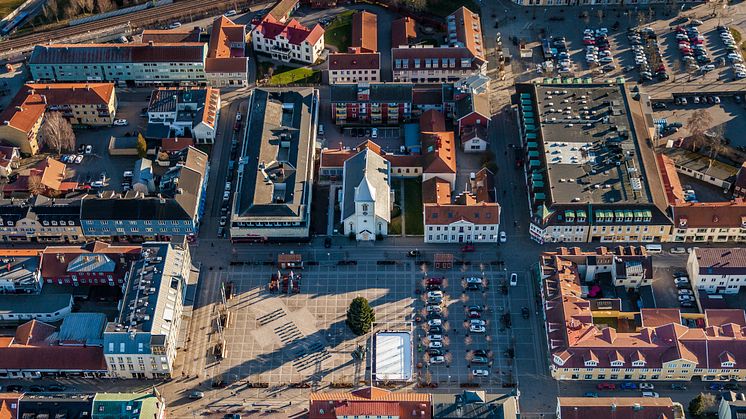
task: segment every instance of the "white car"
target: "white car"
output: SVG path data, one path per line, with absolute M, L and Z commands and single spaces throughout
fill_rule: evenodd
M 115 119 L 113 123 L 114 126 L 126 126 L 128 125 L 128 121 L 125 119 Z
M 682 254 L 686 253 L 686 249 L 683 247 L 675 247 L 670 249 L 670 253 L 673 254 Z M 695 100 L 695 103 L 699 102 Z
M 173 22 L 167 27 L 170 29 L 176 29 L 181 27 L 183 25 L 179 22 Z
M 230 198 L 230 192 L 228 191 L 224 191 L 223 199 L 224 201 L 228 201 Z
M 474 375 L 476 377 L 488 377 L 489 375 L 489 371 L 484 369 L 475 369 L 473 370 L 472 371 L 472 375 Z
M 220 226 L 225 226 L 226 222 L 227 222 L 227 218 L 226 216 L 222 216 L 220 219 L 220 223 L 219 221 Z
M 430 363 L 433 364 L 441 364 L 445 362 L 445 360 L 444 356 L 434 356 L 430 358 Z
M 227 191 L 230 191 L 231 189 L 231 182 L 226 182 L 225 185 L 225 189 L 223 190 Z
M 484 333 L 486 332 L 486 328 L 484 326 L 478 325 L 470 325 L 469 331 L 473 333 Z
M 736 78 L 743 79 L 741 78 L 746 78 L 746 71 L 740 71 L 735 73 Z
M 428 343 L 428 348 L 432 349 L 435 348 L 441 348 L 443 347 L 443 343 L 439 341 L 432 341 Z
M 693 296 L 694 295 L 692 290 L 688 289 L 679 289 L 678 292 L 679 295 Z
M 482 278 L 476 277 L 468 277 L 467 276 L 466 281 L 468 284 L 481 284 L 482 282 Z
M 236 121 L 241 121 L 242 117 L 241 113 L 239 111 L 236 115 Z
M 428 335 L 429 340 L 432 341 L 442 341 L 442 335 L 434 334 L 430 335 Z
M 438 305 L 427 305 L 426 308 L 427 312 L 441 313 L 442 312 L 442 308 Z
M 659 394 L 656 392 L 647 391 L 643 391 L 642 393 L 642 397 L 657 398 L 659 397 Z
M 100 188 L 104 186 L 103 182 L 98 180 L 91 183 L 91 187 L 96 188 Z
M 441 291 L 429 291 L 427 294 L 427 298 L 442 298 L 443 296 L 443 292 Z
M 472 325 L 485 326 L 486 324 L 487 323 L 483 320 L 479 319 L 470 319 L 470 324 Z
M 85 154 L 91 154 L 93 150 L 92 145 L 86 145 L 85 148 Z
M 679 278 L 675 278 L 674 281 L 675 285 L 682 285 L 689 284 L 689 281 L 688 277 L 677 277 Z
M 75 156 L 74 164 L 79 164 L 83 161 L 84 155 L 80 154 L 79 154 Z
M 517 286 L 517 282 L 518 276 L 517 278 L 517 273 L 511 273 L 510 280 L 510 285 L 513 286 Z
M 224 15 L 224 16 L 229 17 L 237 15 L 237 11 L 233 9 L 226 11 Z
M 427 322 L 429 326 L 441 326 L 442 324 L 442 320 L 440 319 L 431 319 Z
M 500 242 L 503 243 L 507 242 L 507 240 L 506 233 L 503 231 L 501 231 L 499 236 L 500 238 Z
M 650 383 L 644 383 L 644 382 L 639 384 L 639 388 L 642 390 L 652 390 L 654 389 L 654 385 Z

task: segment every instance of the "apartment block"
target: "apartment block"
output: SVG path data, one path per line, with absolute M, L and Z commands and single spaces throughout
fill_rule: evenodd
M 215 140 L 221 102 L 219 90 L 211 87 L 203 88 L 160 88 L 153 91 L 147 111 L 148 119 L 148 125 L 146 133 L 147 138 L 159 139 L 181 137 L 192 137 L 197 144 L 213 144 Z
M 333 119 L 337 125 L 373 124 L 378 125 L 397 125 L 410 120 L 412 111 L 412 99 L 413 85 L 406 83 L 378 83 L 374 84 L 361 83 L 357 84 L 339 84 L 330 86 L 331 108 Z
M 695 247 L 689 255 L 687 263 L 687 269 L 693 288 L 711 294 L 717 293 L 730 294 L 735 294 L 739 292 L 741 287 L 746 285 L 746 249 L 740 248 L 705 248 Z
M 746 339 L 746 312 L 742 309 L 707 309 L 696 325 L 686 321 L 689 317 L 677 308 L 643 308 L 638 312 L 623 311 L 621 302 L 614 298 L 596 298 L 584 296 L 582 288 L 589 278 L 583 275 L 587 261 L 594 257 L 612 257 L 626 259 L 622 247 L 615 252 L 601 246 L 594 252 L 584 252 L 577 248 L 561 248 L 554 252 L 546 252 L 541 255 L 540 276 L 543 306 L 543 319 L 545 323 L 551 376 L 558 380 L 709 381 L 746 380 L 746 373 L 739 366 L 746 354 L 743 350 Z M 623 329 L 598 320 L 610 316 L 626 324 Z M 607 280 L 597 273 L 593 281 Z
M 186 243 L 149 242 L 143 244 L 141 257 L 130 269 L 126 285 L 122 287 L 124 296 L 116 320 L 107 324 L 103 337 L 106 362 L 110 376 L 116 378 L 171 378 L 181 323 L 187 281 L 192 267 L 189 249 Z
M 324 48 L 324 30 L 321 25 L 317 24 L 310 29 L 300 23 L 295 19 L 284 22 L 275 18 L 273 14 L 269 13 L 263 19 L 252 21 L 251 35 L 253 48 L 255 52 L 268 55 L 273 59 L 285 62 L 295 62 L 309 65 L 315 63 L 319 59 Z
M 149 43 L 110 44 L 64 44 L 36 45 L 29 60 L 29 67 L 32 79 L 37 81 L 66 82 L 130 82 L 140 85 L 178 84 L 187 85 L 203 85 L 207 83 L 205 72 L 205 61 L 207 54 L 207 46 L 203 43 L 169 43 L 159 44 Z

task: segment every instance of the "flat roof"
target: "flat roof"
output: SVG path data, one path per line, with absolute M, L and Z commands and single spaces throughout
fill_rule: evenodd
M 531 120 L 541 131 L 541 144 L 536 144 L 543 152 L 541 156 L 547 179 L 550 202 L 557 204 L 584 203 L 603 204 L 653 204 L 653 197 L 648 182 L 648 176 L 656 176 L 655 170 L 650 174 L 646 173 L 643 154 L 650 151 L 642 148 L 638 134 L 640 127 L 635 127 L 635 122 L 644 123 L 645 118 L 634 118 L 629 95 L 622 84 L 558 85 L 547 84 L 534 86 L 535 111 L 524 108 L 522 113 L 524 120 Z
M 316 92 L 311 88 L 294 89 L 254 89 L 250 103 L 248 127 L 239 163 L 239 174 L 235 198 L 233 218 L 239 220 L 249 218 L 253 220 L 272 222 L 280 218 L 284 221 L 303 221 L 306 208 L 310 203 L 310 184 L 312 165 Z
M 373 369 L 373 374 L 376 380 L 407 381 L 411 380 L 413 375 L 412 366 L 412 336 L 410 332 L 378 332 L 375 336 L 375 355 Z

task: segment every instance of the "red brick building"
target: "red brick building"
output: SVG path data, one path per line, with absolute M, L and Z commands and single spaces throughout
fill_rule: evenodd
M 123 284 L 131 263 L 139 257 L 141 252 L 141 246 L 116 246 L 103 242 L 93 242 L 80 246 L 62 246 L 48 247 L 41 253 L 41 279 L 47 283 L 78 286 L 101 285 L 118 286 Z

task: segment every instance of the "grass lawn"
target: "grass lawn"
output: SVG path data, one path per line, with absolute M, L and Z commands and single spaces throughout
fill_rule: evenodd
M 352 17 L 355 11 L 347 11 L 335 17 L 335 18 L 325 30 L 325 40 L 326 44 L 334 45 L 338 50 L 340 52 L 346 52 L 351 43 Z
M 0 0 L 0 19 L 4 18 L 17 7 L 21 5 L 25 0 Z
M 321 79 L 321 75 L 320 71 L 315 71 L 311 69 L 302 67 L 285 70 L 282 67 L 270 78 L 270 84 L 278 85 L 282 85 L 294 83 L 306 83 L 311 84 L 320 83 Z
M 391 222 L 389 223 L 388 232 L 389 235 L 398 235 L 402 234 L 402 215 L 400 210 L 401 206 L 400 180 L 395 180 L 391 186 L 394 191 L 394 203 L 395 205 L 391 212 Z
M 406 234 L 421 235 L 424 233 L 423 220 L 422 191 L 421 180 L 417 179 L 408 179 L 403 180 L 404 188 L 404 210 Z

